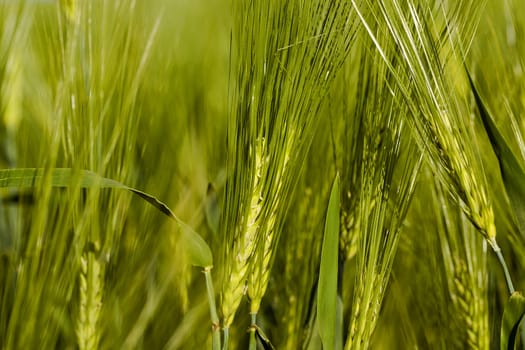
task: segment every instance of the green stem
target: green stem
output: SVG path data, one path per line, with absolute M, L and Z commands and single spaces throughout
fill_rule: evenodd
M 509 271 L 506 263 L 501 251 L 501 249 L 497 243 L 495 238 L 492 238 L 488 241 L 496 255 L 499 261 L 501 266 L 502 266 L 506 281 L 509 292 L 511 294 L 515 292 L 515 290 Z
M 228 350 L 229 336 L 229 328 L 227 327 L 226 326 L 223 330 L 224 341 L 223 348 L 222 350 Z
M 503 269 L 508 289 L 510 295 L 512 295 L 515 291 L 515 289 L 507 265 L 500 248 L 495 239 L 496 238 L 492 238 L 488 241 L 494 251 Z M 521 327 L 520 331 L 522 343 L 522 349 L 525 350 L 525 327 Z
M 251 324 L 249 329 L 250 335 L 249 346 L 249 350 L 256 350 L 256 339 L 255 335 L 256 327 L 256 321 L 257 313 L 252 313 L 250 314 L 251 318 Z
M 220 330 L 218 314 L 217 313 L 215 297 L 215 293 L 213 285 L 213 281 L 211 275 L 211 267 L 206 267 L 203 271 L 205 275 L 207 291 L 208 298 L 212 323 L 212 350 L 220 350 L 221 348 Z

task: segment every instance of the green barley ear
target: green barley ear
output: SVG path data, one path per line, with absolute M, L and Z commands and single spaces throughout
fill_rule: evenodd
M 358 238 L 361 231 L 361 224 L 357 209 L 359 201 L 359 187 L 362 180 L 363 156 L 363 137 L 366 126 L 365 119 L 356 115 L 350 118 L 358 107 L 357 105 L 365 102 L 365 100 L 360 100 L 355 92 L 360 90 L 359 84 L 363 80 L 358 76 L 363 73 L 358 67 L 359 58 L 363 53 L 363 45 L 354 45 L 349 58 L 349 63 L 343 66 L 342 73 L 333 88 L 331 98 L 342 102 L 330 104 L 338 107 L 333 113 L 340 117 L 332 121 L 336 125 L 332 128 L 338 131 L 335 146 L 339 162 L 338 166 L 341 176 L 344 192 L 341 197 L 340 244 L 340 255 L 343 261 L 352 259 L 358 251 Z
M 358 187 L 356 214 L 360 223 L 360 231 L 358 235 L 358 248 L 355 256 L 356 270 L 355 281 L 343 281 L 343 290 L 347 290 L 354 283 L 353 297 L 345 349 L 365 349 L 369 347 L 378 321 L 382 303 L 390 278 L 391 269 L 396 252 L 400 229 L 411 200 L 421 161 L 421 157 L 403 121 L 404 116 L 409 113 L 407 105 L 396 98 L 397 89 L 391 90 L 392 77 L 379 55 L 372 50 L 364 49 L 360 64 L 360 81 L 364 87 L 358 100 L 363 102 L 357 106 L 354 116 L 344 116 L 348 120 L 352 118 L 363 118 L 362 133 L 354 136 L 362 139 L 362 146 L 359 158 L 363 161 L 359 176 L 355 183 L 343 183 L 346 192 L 354 184 Z M 389 46 L 388 55 L 395 52 L 393 46 Z M 372 47 L 374 43 L 365 41 L 365 47 Z M 388 37 L 380 38 L 388 43 Z
M 255 1 L 235 3 L 235 14 L 237 21 L 233 32 L 232 69 L 234 78 L 232 92 L 233 106 L 228 125 L 229 180 L 226 185 L 226 194 L 224 198 L 222 228 L 226 238 L 224 261 L 225 268 L 222 292 L 222 308 L 225 327 L 230 327 L 246 286 L 252 304 L 251 308 L 253 312 L 257 310 L 267 287 L 271 267 L 280 235 L 283 220 L 289 207 L 290 198 L 320 118 L 315 117 L 322 100 L 341 65 L 353 39 L 355 21 L 349 20 L 350 6 L 342 1 L 326 3 L 321 1 L 305 4 L 299 1 L 280 3 Z
M 391 289 L 391 293 L 398 296 L 390 300 L 396 309 L 404 310 L 400 320 L 404 324 L 395 326 L 396 331 L 401 328 L 412 334 L 406 347 L 454 349 L 489 349 L 491 338 L 489 311 L 493 306 L 493 302 L 490 296 L 489 256 L 486 242 L 448 193 L 446 189 L 435 176 L 428 163 L 422 169 L 416 192 L 402 232 L 397 260 L 393 270 L 397 278 Z M 384 316 L 389 318 L 390 312 Z M 414 285 L 411 281 L 418 281 Z
M 513 210 L 514 217 L 517 222 L 518 230 L 523 231 L 525 224 L 525 209 L 523 197 L 525 193 L 525 187 L 523 184 L 523 178 L 525 172 L 505 140 L 499 131 L 484 104 L 469 74 L 469 80 L 482 121 L 489 138 L 494 151 L 498 159 L 501 174 L 510 203 Z M 511 294 L 515 291 L 511 276 L 504 258 L 494 235 L 488 241 L 497 256 L 505 274 L 508 289 Z
M 92 243 L 93 251 L 87 251 L 83 253 L 80 259 L 80 266 L 79 289 L 80 297 L 79 314 L 76 325 L 76 332 L 79 349 L 86 350 L 97 349 L 99 345 L 100 332 L 99 328 L 102 303 L 102 296 L 104 288 L 104 268 L 98 257 L 100 247 L 97 247 L 97 243 Z
M 250 258 L 256 253 L 257 236 L 260 223 L 260 217 L 262 209 L 262 192 L 264 184 L 264 179 L 262 171 L 265 169 L 267 161 L 265 141 L 262 137 L 256 140 L 255 148 L 251 149 L 251 153 L 254 158 L 254 171 L 252 180 L 253 192 L 251 196 L 243 227 L 237 228 L 236 238 L 232 247 L 228 254 L 231 254 L 231 260 L 228 266 L 228 279 L 223 290 L 221 303 L 222 309 L 224 327 L 228 327 L 232 324 L 234 316 L 242 297 L 245 293 L 247 275 L 250 267 Z
M 489 112 L 478 91 L 468 71 L 467 72 L 470 84 L 477 108 L 493 149 L 497 157 L 501 174 L 510 203 L 514 213 L 514 216 L 520 231 L 525 233 L 525 186 L 522 180 L 525 175 L 525 172 L 516 154 L 511 148 L 496 125 L 494 119 Z M 509 119 L 511 119 L 511 123 L 516 124 L 515 116 L 511 115 Z M 516 135 L 518 139 L 522 137 L 518 131 Z
M 485 349 L 490 347 L 489 326 L 489 307 L 487 298 L 488 290 L 488 270 L 487 245 L 460 209 L 452 205 L 451 201 L 447 196 L 442 185 L 436 182 L 432 192 L 434 211 L 439 214 L 436 228 L 439 236 L 442 261 L 447 278 L 448 286 L 448 291 L 452 301 L 453 311 L 450 316 L 457 321 L 458 328 L 462 330 L 461 334 L 456 332 L 455 340 L 458 347 L 467 347 L 471 349 Z M 432 184 L 432 176 L 427 172 L 428 183 Z
M 480 298 L 478 286 L 473 286 L 473 277 L 469 272 L 465 260 L 457 260 L 454 264 L 454 271 L 453 282 L 451 289 L 452 300 L 460 320 L 459 324 L 463 325 L 464 329 L 464 335 L 462 343 L 470 349 L 485 349 L 489 347 L 490 339 L 486 336 L 489 334 L 488 319 L 488 310 L 485 297 L 482 293 Z M 473 290 L 472 287 L 477 288 L 477 290 Z
M 474 136 L 466 118 L 469 114 L 467 100 L 459 94 L 446 71 L 455 67 L 462 58 L 477 24 L 467 13 L 476 13 L 483 4 L 464 4 L 465 9 L 449 8 L 444 4 L 433 6 L 414 6 L 396 0 L 387 4 L 383 3 L 375 7 L 370 4 L 360 9 L 361 17 L 365 26 L 369 27 L 372 22 L 382 22 L 383 30 L 390 35 L 400 53 L 398 57 L 405 68 L 401 73 L 393 70 L 393 60 L 383 55 L 411 111 L 408 120 L 419 146 L 429 154 L 429 159 L 435 170 L 464 211 L 482 235 L 490 241 L 496 234 L 493 209 L 488 196 L 485 174 L 475 146 L 471 141 Z M 369 30 L 369 33 L 376 43 L 379 51 L 383 54 L 383 48 L 378 42 L 374 33 Z M 371 20 L 367 20 L 364 15 L 369 12 Z M 447 40 L 441 40 L 442 33 Z

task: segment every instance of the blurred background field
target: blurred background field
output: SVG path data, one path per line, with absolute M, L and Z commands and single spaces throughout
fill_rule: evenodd
M 525 288 L 525 231 L 521 233 L 506 195 L 496 157 L 479 116 L 462 61 L 468 67 L 486 103 L 523 168 L 525 161 L 525 3 L 517 0 L 456 1 L 393 1 L 406 13 L 419 13 L 429 41 L 414 42 L 413 51 L 403 51 L 403 34 L 394 35 L 381 13 L 403 29 L 394 5 L 354 1 L 317 10 L 347 16 L 348 33 L 335 27 L 314 38 L 316 27 L 301 12 L 307 1 L 293 0 L 288 7 L 277 1 L 240 3 L 214 0 L 88 1 L 0 1 L 0 168 L 84 168 L 156 196 L 205 239 L 214 254 L 213 274 L 221 323 L 224 316 L 223 293 L 227 293 L 238 221 L 246 220 L 256 190 L 258 142 L 269 142 L 264 189 L 280 198 L 264 209 L 259 227 L 279 232 L 269 254 L 270 264 L 257 322 L 277 349 L 320 349 L 316 323 L 315 303 L 324 226 L 330 188 L 336 172 L 341 178 L 341 222 L 338 290 L 345 349 L 497 349 L 503 308 L 509 295 L 502 270 L 488 243 L 486 230 L 479 225 L 476 208 L 453 156 L 447 154 L 457 148 L 473 167 L 462 169 L 479 182 L 494 213 L 497 237 L 518 291 Z M 78 183 L 58 190 L 43 182 L 33 190 L 1 189 L 0 210 L 0 347 L 7 349 L 211 349 L 211 323 L 203 273 L 190 265 L 177 225 L 127 192 L 105 189 L 81 189 Z M 250 302 L 244 295 L 230 329 L 229 349 L 249 348 Z M 440 73 L 425 85 L 422 72 L 412 68 L 430 51 L 428 71 Z M 451 135 L 461 140 L 447 144 L 428 135 Z M 439 108 L 454 115 L 437 126 Z M 332 71 L 318 77 L 316 67 L 325 63 Z M 257 268 L 256 253 L 250 256 L 249 274 Z M 407 26 L 407 33 L 418 33 L 420 28 Z M 418 124 L 427 117 L 428 130 Z M 280 174 L 271 164 L 287 169 Z M 287 39 L 292 48 L 282 50 Z M 294 124 L 302 129 L 292 135 Z

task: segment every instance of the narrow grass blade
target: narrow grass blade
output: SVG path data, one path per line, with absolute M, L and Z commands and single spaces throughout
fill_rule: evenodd
M 260 327 L 256 326 L 255 333 L 257 337 L 260 341 L 263 347 L 263 349 L 268 350 L 275 350 L 275 348 L 269 339 Z
M 343 345 L 344 333 L 343 327 L 344 323 L 343 320 L 344 304 L 342 298 L 339 296 L 337 296 L 337 310 L 336 315 L 335 344 L 335 349 L 343 349 Z
M 214 187 L 210 182 L 207 189 L 207 195 L 205 201 L 205 215 L 207 223 L 212 232 L 217 235 L 219 227 L 220 215 L 220 210 L 218 202 L 216 189 Z
M 63 188 L 72 186 L 76 184 L 82 188 L 107 188 L 127 190 L 142 198 L 161 212 L 177 222 L 181 230 L 181 237 L 187 248 L 188 256 L 192 265 L 200 267 L 209 267 L 213 265 L 213 259 L 211 250 L 202 237 L 175 215 L 168 206 L 153 196 L 139 190 L 132 188 L 112 179 L 105 178 L 87 170 L 75 170 L 68 168 L 59 168 L 49 169 L 47 175 L 45 169 L 37 168 L 16 168 L 14 169 L 4 169 L 0 170 L 0 188 L 31 188 L 35 187 L 43 180 L 45 176 L 49 176 L 49 182 L 52 187 L 56 187 Z
M 322 248 L 319 279 L 317 311 L 319 320 L 319 332 L 324 349 L 333 349 L 336 345 L 336 331 L 339 327 L 336 326 L 337 318 L 337 288 L 338 266 L 339 219 L 340 200 L 339 187 L 339 178 L 337 175 L 332 186 L 326 217 L 325 229 Z
M 470 75 L 467 71 L 470 83 L 482 121 L 495 153 L 498 159 L 504 185 L 516 218 L 518 226 L 521 232 L 525 234 L 525 180 L 525 171 L 519 163 L 505 139 L 498 129 L 480 96 L 474 84 Z
M 525 315 L 525 297 L 519 292 L 515 292 L 510 297 L 504 310 L 502 322 L 500 344 L 500 350 L 514 350 L 516 345 L 516 339 L 520 323 Z

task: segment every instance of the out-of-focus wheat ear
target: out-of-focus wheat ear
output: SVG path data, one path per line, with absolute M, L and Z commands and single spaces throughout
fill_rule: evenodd
M 94 251 L 87 251 L 83 253 L 80 259 L 79 291 L 80 295 L 79 302 L 79 310 L 75 328 L 76 332 L 78 345 L 80 350 L 89 350 L 98 348 L 101 332 L 99 328 L 99 321 L 103 299 L 104 281 L 105 270 L 97 255 L 98 247 L 93 243 Z
M 310 319 L 315 312 L 315 298 L 312 291 L 317 283 L 317 275 L 320 244 L 322 237 L 320 233 L 322 229 L 321 223 L 326 205 L 327 182 L 325 180 L 327 165 L 331 162 L 326 156 L 328 146 L 326 133 L 329 129 L 325 127 L 316 137 L 307 159 L 306 167 L 307 171 L 303 171 L 293 198 L 292 207 L 282 227 L 281 240 L 277 249 L 274 264 L 278 269 L 273 269 L 272 275 L 280 277 L 270 279 L 268 287 L 267 297 L 274 311 L 276 320 L 280 326 L 272 332 L 272 339 L 277 349 L 296 349 L 309 339 L 309 335 L 312 331 L 309 325 Z
M 487 294 L 488 284 L 487 244 L 460 208 L 453 204 L 441 184 L 427 173 L 427 178 L 429 183 L 435 182 L 431 192 L 434 211 L 438 214 L 437 233 L 439 237 L 442 266 L 447 277 L 448 293 L 452 301 L 450 316 L 461 332 L 453 332 L 457 346 L 475 349 L 484 349 L 489 347 L 490 339 L 488 329 L 489 320 Z
M 11 20 L 4 20 L 0 26 L 0 139 L 0 168 L 7 168 L 16 167 L 18 163 L 18 149 L 17 142 L 19 138 L 19 128 L 24 116 L 24 106 L 25 82 L 29 75 L 24 69 L 28 60 L 27 53 L 29 45 L 28 35 L 32 24 L 32 13 L 27 5 L 22 2 L 15 2 L 7 4 L 2 4 L 2 16 Z M 11 249 L 18 233 L 17 216 L 19 211 L 16 206 L 8 206 L 0 201 L 0 245 L 2 252 Z M 13 190 L 12 195 L 17 195 Z M 13 26 L 15 22 L 19 23 Z
M 62 12 L 70 23 L 78 23 L 79 19 L 79 10 L 80 6 L 83 6 L 78 2 L 82 0 L 60 0 L 59 3 Z
M 341 222 L 340 224 L 341 228 L 340 233 L 340 250 L 342 253 L 342 257 L 345 261 L 353 258 L 357 252 L 358 246 L 358 237 L 360 230 L 360 223 L 359 216 L 355 215 L 357 214 L 351 210 L 347 210 L 341 209 Z
M 480 342 L 483 338 L 482 334 L 478 334 L 478 321 L 475 313 L 476 303 L 472 289 L 473 287 L 464 261 L 458 260 L 455 264 L 456 268 L 453 279 L 452 288 L 452 297 L 460 318 L 466 334 L 466 342 L 470 349 L 483 349 L 480 346 Z
M 3 78 L 0 84 L 1 99 L 0 104 L 4 109 L 0 111 L 2 119 L 2 125 L 0 125 L 0 148 L 0 164 L 4 164 L 10 167 L 16 166 L 16 134 L 22 118 L 23 107 L 22 103 L 23 93 L 23 64 L 24 56 L 22 51 L 24 47 L 19 47 L 14 41 L 18 41 L 22 43 L 26 40 L 22 35 L 15 32 L 12 39 L 11 49 L 6 55 L 6 59 Z

